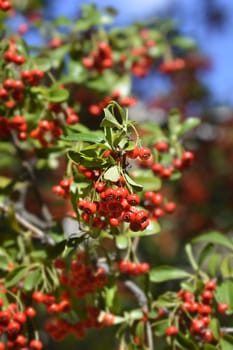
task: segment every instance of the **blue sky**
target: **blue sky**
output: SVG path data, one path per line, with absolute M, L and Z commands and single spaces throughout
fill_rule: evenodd
M 95 3 L 100 7 L 109 6 L 113 6 L 118 10 L 119 14 L 117 18 L 117 23 L 123 25 L 134 21 L 143 20 L 152 16 L 167 15 L 173 15 L 177 20 L 184 33 L 188 34 L 197 40 L 200 50 L 212 60 L 212 70 L 204 75 L 203 79 L 211 91 L 213 96 L 214 100 L 220 103 L 233 103 L 233 98 L 232 94 L 233 88 L 233 71 L 232 67 L 233 53 L 233 1 L 229 0 L 215 0 L 214 2 L 221 7 L 225 8 L 227 16 L 227 24 L 223 30 L 211 30 L 206 27 L 203 22 L 203 0 L 119 0 L 114 2 L 110 0 L 96 0 Z M 83 1 L 67 0 L 47 0 L 49 12 L 55 16 L 60 14 L 70 16 L 75 16 L 80 5 L 84 3 L 91 3 L 94 1 L 88 0 Z M 154 82 L 155 86 L 160 82 Z
M 142 21 L 148 18 L 164 15 L 172 16 L 177 19 L 178 24 L 184 33 L 191 36 L 196 40 L 201 51 L 211 59 L 213 66 L 211 71 L 205 74 L 202 78 L 209 88 L 215 101 L 220 103 L 233 104 L 233 98 L 232 94 L 233 88 L 233 71 L 232 67 L 233 55 L 233 1 L 229 0 L 211 0 L 226 10 L 227 18 L 227 24 L 223 30 L 217 30 L 210 29 L 204 25 L 203 18 L 203 5 L 206 0 L 119 0 L 114 2 L 110 0 L 95 0 L 94 2 L 98 7 L 113 6 L 118 10 L 119 14 L 116 19 L 117 25 L 125 25 L 134 21 Z M 46 0 L 45 16 L 54 18 L 61 15 L 75 18 L 81 5 L 85 3 L 93 3 L 93 0 Z M 154 88 L 164 90 L 158 79 L 152 82 Z M 35 40 L 35 33 L 31 32 L 26 35 L 27 40 L 31 41 Z M 12 26 L 18 27 L 18 22 L 15 18 Z M 25 20 L 18 18 L 19 22 Z M 148 84 L 147 79 L 143 84 Z

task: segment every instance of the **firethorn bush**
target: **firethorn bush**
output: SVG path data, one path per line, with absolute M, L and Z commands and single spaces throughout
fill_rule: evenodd
M 72 22 L 62 17 L 48 23 L 19 2 L 0 0 L 2 39 L 0 46 L 0 147 L 2 155 L 0 185 L 1 240 L 0 257 L 0 349 L 38 350 L 43 349 L 63 349 L 69 341 L 77 347 L 96 332 L 97 336 L 109 331 L 112 349 L 157 349 L 232 350 L 233 277 L 232 266 L 233 240 L 215 230 L 194 237 L 185 244 L 186 264 L 156 264 L 156 259 L 148 261 L 141 251 L 141 242 L 158 234 L 163 239 L 163 219 L 174 220 L 179 204 L 168 189 L 169 184 L 179 183 L 196 161 L 195 147 L 187 146 L 193 128 L 198 127 L 199 118 L 187 116 L 185 108 L 166 110 L 166 118 L 162 124 L 156 116 L 145 122 L 135 122 L 133 118 L 138 98 L 132 95 L 132 78 L 142 78 L 154 70 L 175 82 L 178 75 L 191 76 L 194 83 L 194 67 L 204 64 L 199 59 L 194 43 L 188 38 L 181 36 L 171 22 L 159 21 L 143 25 L 137 24 L 124 28 L 111 27 L 113 8 L 101 14 L 94 5 L 85 5 L 77 20 Z M 44 36 L 45 46 L 30 47 L 22 37 L 31 27 L 36 27 Z M 29 23 L 21 26 L 15 34 L 5 23 L 16 11 L 23 11 Z M 189 216 L 182 219 L 189 225 Z M 155 245 L 154 257 L 158 254 Z

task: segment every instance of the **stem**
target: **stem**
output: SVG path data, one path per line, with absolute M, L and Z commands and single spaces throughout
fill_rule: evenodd
M 16 221 L 25 228 L 31 231 L 32 233 L 32 237 L 35 238 L 45 241 L 49 244 L 54 244 L 52 240 L 41 230 L 28 221 L 22 216 L 18 213 L 14 213 Z M 6 213 L 9 211 L 9 206 L 5 205 L 2 203 L 0 203 L 0 210 L 1 210 Z
M 128 280 L 124 281 L 124 284 L 127 288 L 136 298 L 140 307 L 143 309 L 141 310 L 147 314 L 149 310 L 147 298 L 143 290 L 131 280 Z M 154 349 L 153 342 L 153 336 L 151 326 L 149 321 L 147 321 L 145 322 L 145 326 L 147 345 L 149 350 L 153 350 Z

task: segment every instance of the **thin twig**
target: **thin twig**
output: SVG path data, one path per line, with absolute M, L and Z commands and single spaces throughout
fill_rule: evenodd
M 16 221 L 25 228 L 31 231 L 32 233 L 32 237 L 35 238 L 40 239 L 40 240 L 52 245 L 55 243 L 42 231 L 42 230 L 35 226 L 24 218 L 23 216 L 16 212 L 14 213 Z M 0 210 L 6 213 L 9 211 L 9 206 L 6 205 L 2 203 L 0 203 Z
M 127 280 L 123 282 L 125 283 L 124 284 L 129 291 L 135 296 L 137 300 L 139 305 L 144 313 L 147 314 L 149 310 L 147 298 L 143 290 L 131 280 Z M 153 336 L 151 326 L 149 321 L 146 321 L 145 324 L 146 335 L 148 348 L 149 350 L 153 350 L 154 349 L 153 344 Z

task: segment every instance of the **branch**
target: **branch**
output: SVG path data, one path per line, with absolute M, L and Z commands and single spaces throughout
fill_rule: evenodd
M 20 214 L 15 212 L 14 215 L 17 222 L 25 228 L 31 231 L 32 233 L 32 237 L 40 240 L 45 242 L 51 245 L 55 244 L 54 243 L 52 239 L 46 235 L 46 233 L 41 230 L 28 221 L 21 215 Z M 5 205 L 2 203 L 0 203 L 0 210 L 4 212 L 4 213 L 8 213 L 9 209 L 9 206 Z
M 14 131 L 12 131 L 11 134 L 13 143 L 19 156 L 22 160 L 22 165 L 23 167 L 26 171 L 33 186 L 34 191 L 38 201 L 41 207 L 41 213 L 45 221 L 50 224 L 52 223 L 52 216 L 46 204 L 45 204 L 40 192 L 38 188 L 38 186 L 36 178 L 34 169 L 34 165 L 32 164 L 33 160 L 35 164 L 36 160 L 36 159 L 28 161 L 29 160 L 25 160 L 25 153 L 23 149 L 22 149 L 19 141 Z
M 220 330 L 221 332 L 226 333 L 233 333 L 233 327 L 221 327 Z
M 140 307 L 141 307 L 143 312 L 145 312 L 145 314 L 147 314 L 149 310 L 147 298 L 143 290 L 131 280 L 127 280 L 123 282 L 126 287 L 136 298 Z M 145 323 L 146 335 L 148 348 L 149 350 L 153 350 L 153 336 L 151 326 L 149 321 L 146 321 Z

